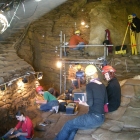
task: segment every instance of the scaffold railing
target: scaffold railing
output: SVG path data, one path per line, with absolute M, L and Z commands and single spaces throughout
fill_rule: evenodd
M 63 68 L 64 74 L 62 74 L 62 68 L 60 68 L 60 94 L 62 91 L 62 76 L 64 79 L 64 93 L 66 89 L 66 68 L 65 64 L 77 64 L 75 63 L 82 64 L 89 64 L 102 65 L 103 63 L 104 62 L 96 59 L 88 59 L 82 60 L 84 59 L 80 60 L 82 59 L 76 60 L 78 59 L 74 60 L 67 60 L 62 57 L 64 51 L 65 54 L 66 52 L 66 48 L 72 48 L 76 46 L 71 46 L 67 44 L 66 46 L 66 44 L 65 33 L 64 36 L 61 30 L 60 32 L 60 56 L 59 61 L 61 61 L 64 66 Z M 92 47 L 104 47 L 104 53 L 103 60 L 106 60 L 106 58 L 108 55 L 108 48 L 106 47 L 110 46 L 114 46 L 112 45 L 108 45 L 104 43 L 105 44 L 99 44 L 101 45 L 96 44 L 80 45 L 80 46 L 85 48 Z

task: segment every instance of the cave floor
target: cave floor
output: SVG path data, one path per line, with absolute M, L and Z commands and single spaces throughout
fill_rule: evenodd
M 65 113 L 61 112 L 56 113 L 54 112 L 43 112 L 38 109 L 34 107 L 29 107 L 27 111 L 26 112 L 27 115 L 32 119 L 34 126 L 34 132 L 35 132 L 33 140 L 54 140 L 54 139 L 56 135 L 61 129 L 65 123 L 65 122 L 85 113 L 88 111 L 88 107 L 87 107 L 80 105 L 78 107 L 78 113 L 75 115 L 66 115 Z M 43 121 L 48 121 L 51 123 L 45 126 L 39 125 L 41 122 L 45 122 Z

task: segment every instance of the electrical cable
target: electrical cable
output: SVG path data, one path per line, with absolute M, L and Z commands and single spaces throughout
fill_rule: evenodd
M 17 7 L 15 11 L 14 10 L 14 14 L 12 18 L 11 17 L 11 21 L 10 21 L 8 26 L 10 27 L 10 25 L 16 15 L 17 10 L 18 10 L 21 0 L 20 1 L 20 2 L 19 2 Z
M 9 81 L 2 84 L 0 84 L 0 86 L 4 86 L 5 85 L 13 82 L 21 78 L 23 78 L 27 76 L 30 76 L 31 74 L 34 75 L 39 73 L 43 73 L 41 72 L 27 72 L 26 74 L 14 79 Z

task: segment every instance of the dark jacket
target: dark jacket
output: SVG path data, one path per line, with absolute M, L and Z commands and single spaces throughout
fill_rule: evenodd
M 120 85 L 117 79 L 117 78 L 114 77 L 114 78 L 110 80 L 107 87 L 106 86 L 107 91 L 108 99 L 109 106 L 108 104 L 109 112 L 111 112 L 117 110 L 120 105 L 121 101 L 121 90 Z
M 87 102 L 88 106 L 89 104 L 89 111 L 88 113 L 100 114 L 104 114 L 104 104 L 108 103 L 106 88 L 103 84 L 100 85 L 96 83 L 92 82 L 91 82 L 87 84 L 86 86 Z
M 140 31 L 140 19 L 138 17 L 134 17 L 136 18 L 133 18 L 132 25 L 132 29 L 131 27 L 132 30 L 137 32 L 138 34 Z M 134 27 L 133 25 L 134 23 Z M 136 27 L 135 28 L 135 26 L 136 26 Z

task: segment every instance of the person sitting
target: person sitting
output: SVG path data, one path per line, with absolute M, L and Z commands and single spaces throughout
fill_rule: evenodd
M 72 35 L 69 42 L 70 48 L 70 49 L 75 50 L 79 50 L 83 52 L 85 46 L 83 46 L 87 44 L 87 43 L 80 35 L 80 30 L 76 30 L 74 35 Z
M 80 88 L 82 84 L 84 84 L 86 80 L 85 81 L 85 76 L 84 71 L 81 70 L 82 66 L 81 68 L 81 65 L 78 65 L 77 68 L 77 70 L 75 78 L 73 81 L 74 88 Z
M 96 128 L 102 125 L 104 121 L 105 117 L 104 116 L 104 104 L 108 103 L 106 89 L 104 85 L 98 80 L 98 76 L 96 67 L 92 65 L 88 65 L 85 70 L 86 77 L 90 78 L 90 82 L 88 84 L 87 82 L 86 88 L 87 102 L 82 102 L 79 98 L 79 104 L 84 105 L 89 107 L 88 112 L 87 114 L 84 114 L 77 117 L 71 120 L 67 121 L 60 131 L 57 135 L 55 139 L 56 140 L 74 140 L 75 135 L 79 128 L 80 129 L 91 129 Z
M 106 88 L 108 97 L 108 104 L 109 102 L 108 107 L 109 112 L 111 112 L 117 110 L 120 105 L 121 101 L 121 88 L 119 83 L 116 77 L 115 76 L 115 72 L 116 70 L 111 66 L 107 65 L 102 68 L 102 73 L 105 77 L 105 78 L 108 82 L 108 84 Z
M 42 86 L 38 86 L 36 89 L 36 92 L 37 90 L 38 94 L 43 95 L 43 98 L 45 99 L 41 100 L 40 100 L 36 98 L 36 103 L 39 104 L 40 104 L 40 110 L 43 111 L 55 111 L 57 114 L 59 107 L 59 103 L 56 97 L 47 91 L 44 91 Z
M 25 114 L 19 111 L 16 113 L 16 118 L 19 122 L 18 123 L 15 127 L 16 128 L 11 128 L 6 134 L 1 137 L 1 140 L 5 140 L 9 138 L 18 138 L 20 140 L 28 140 L 32 139 L 33 135 L 34 135 L 34 131 L 33 124 L 30 118 L 29 117 L 24 115 Z

